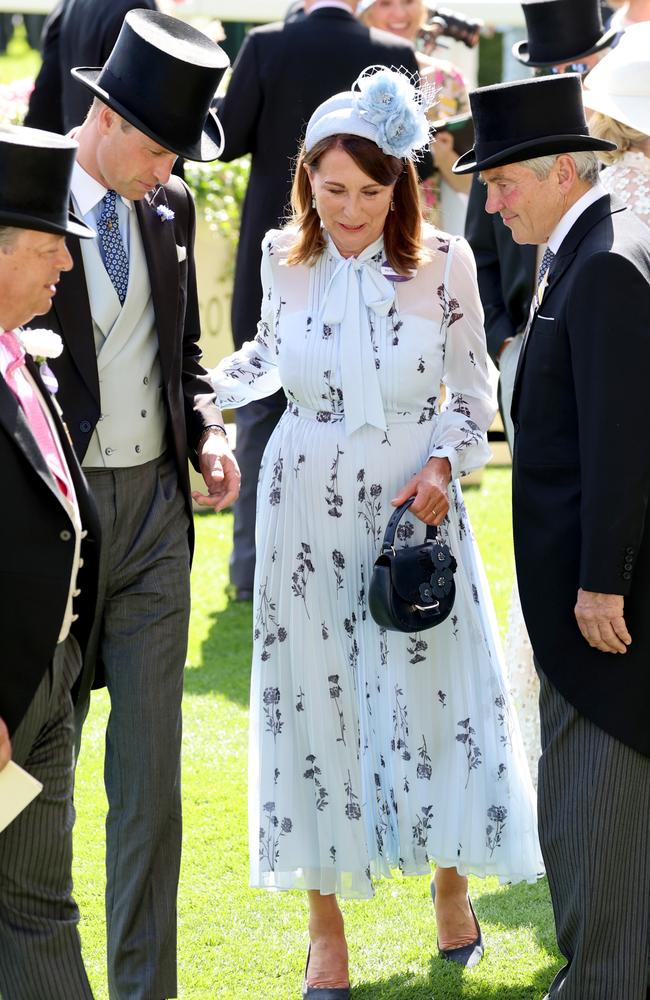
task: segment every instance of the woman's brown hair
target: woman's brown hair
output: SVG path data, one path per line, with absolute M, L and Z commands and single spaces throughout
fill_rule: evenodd
M 373 141 L 356 135 L 338 134 L 321 140 L 307 153 L 303 145 L 298 158 L 291 194 L 292 217 L 290 223 L 298 228 L 297 238 L 287 257 L 287 264 L 313 264 L 327 244 L 316 209 L 312 205 L 312 189 L 305 165 L 316 171 L 323 155 L 330 150 L 340 148 L 350 156 L 358 167 L 376 183 L 385 186 L 394 184 L 393 198 L 394 210 L 389 211 L 384 228 L 384 243 L 388 263 L 398 274 L 407 274 L 428 260 L 428 254 L 421 241 L 422 221 L 417 175 L 412 162 L 383 153 Z

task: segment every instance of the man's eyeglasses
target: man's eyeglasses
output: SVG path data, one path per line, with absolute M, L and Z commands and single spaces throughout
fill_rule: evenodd
M 563 64 L 556 66 L 537 67 L 533 75 L 537 76 L 556 75 L 562 73 L 573 73 L 578 74 L 583 78 L 587 75 L 590 70 L 590 66 L 582 62 L 575 62 L 573 63 Z

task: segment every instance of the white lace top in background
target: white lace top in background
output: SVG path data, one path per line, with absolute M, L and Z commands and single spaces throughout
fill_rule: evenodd
M 650 158 L 641 152 L 628 149 L 616 163 L 601 172 L 600 178 L 607 191 L 618 196 L 641 221 L 650 227 Z

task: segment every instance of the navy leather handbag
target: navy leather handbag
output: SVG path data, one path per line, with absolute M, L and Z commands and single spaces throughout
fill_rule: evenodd
M 412 497 L 393 512 L 387 525 L 380 554 L 375 562 L 369 589 L 369 610 L 376 624 L 389 630 L 412 633 L 430 628 L 443 622 L 452 611 L 455 595 L 454 574 L 458 565 L 448 545 L 438 539 L 436 526 L 427 526 L 425 542 L 421 545 L 396 549 L 394 544 L 398 523 L 416 498 Z

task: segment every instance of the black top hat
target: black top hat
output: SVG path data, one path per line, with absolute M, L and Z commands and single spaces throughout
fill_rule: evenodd
M 78 145 L 75 141 L 46 131 L 16 126 L 1 126 L 0 131 L 0 225 L 63 235 L 69 234 L 84 238 L 93 238 L 96 233 L 69 211 L 70 183 Z
M 518 61 L 530 67 L 549 66 L 576 61 L 610 46 L 618 33 L 616 29 L 605 30 L 602 20 L 600 0 L 536 0 L 522 3 L 529 38 L 514 45 L 511 52 Z
M 204 34 L 179 19 L 152 10 L 134 9 L 127 14 L 114 48 L 103 68 L 73 68 L 72 75 L 133 126 L 170 151 L 190 160 L 205 161 L 216 159 L 223 150 L 223 130 L 210 106 L 220 81 L 229 65 L 228 55 Z
M 578 74 L 563 74 L 530 79 L 480 88 L 470 93 L 470 103 L 474 121 L 475 139 L 474 147 L 458 159 L 452 168 L 454 173 L 462 174 L 542 156 L 569 152 L 613 150 L 617 148 L 614 143 L 592 137 L 588 131 L 583 108 L 581 81 Z

